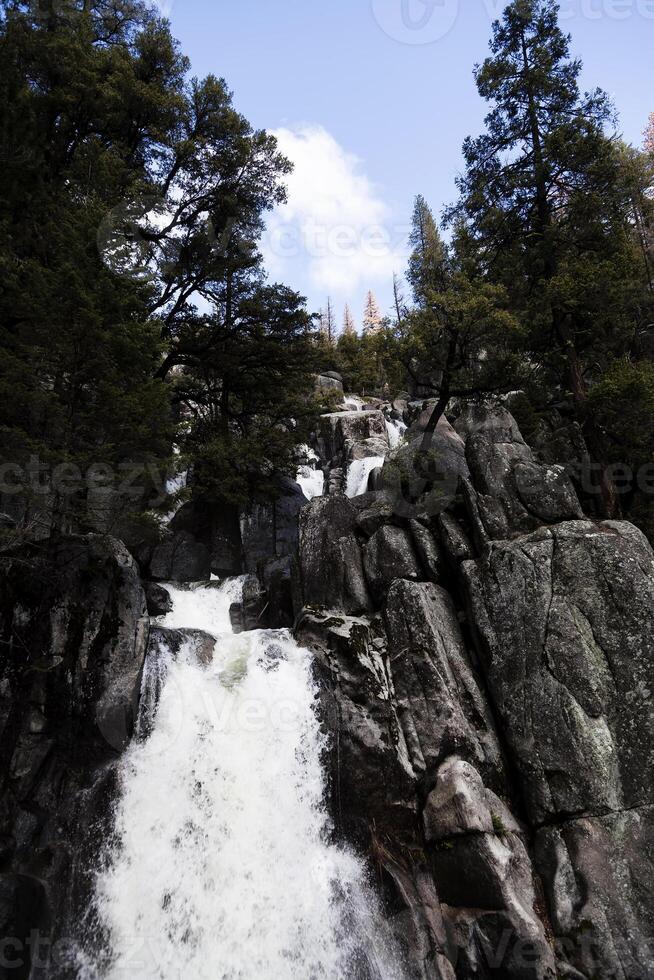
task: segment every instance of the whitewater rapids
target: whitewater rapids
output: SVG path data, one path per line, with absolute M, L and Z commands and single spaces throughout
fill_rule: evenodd
M 229 614 L 230 604 L 239 598 L 243 583 L 237 579 L 218 585 L 185 589 L 169 587 L 175 606 L 160 625 L 174 629 L 192 628 L 208 632 L 217 639 L 213 660 L 206 666 L 197 661 L 190 641 L 175 655 L 164 641 L 148 658 L 144 673 L 139 730 L 151 733 L 134 741 L 122 764 L 121 791 L 115 814 L 115 831 L 97 876 L 93 912 L 96 935 L 103 936 L 102 951 L 89 958 L 78 976 L 118 980 L 310 980 L 351 978 L 400 979 L 403 974 L 386 936 L 377 904 L 360 859 L 330 841 L 330 824 L 325 805 L 324 738 L 316 713 L 317 688 L 312 676 L 310 653 L 297 645 L 287 631 L 262 631 L 233 635 Z

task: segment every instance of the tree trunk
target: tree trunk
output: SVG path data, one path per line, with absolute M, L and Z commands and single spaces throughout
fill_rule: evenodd
M 433 437 L 440 419 L 443 415 L 450 399 L 449 386 L 442 389 L 439 399 L 432 412 L 424 431 L 420 449 L 423 453 L 428 452 L 431 448 Z

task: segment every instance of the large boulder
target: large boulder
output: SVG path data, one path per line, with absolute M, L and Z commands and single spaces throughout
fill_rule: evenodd
M 503 777 L 502 755 L 489 708 L 470 662 L 453 602 L 445 589 L 431 583 L 397 580 L 390 589 L 385 609 L 385 616 L 395 695 L 413 769 L 418 773 L 435 772 L 443 760 L 454 754 L 464 757 L 492 781 L 501 784 Z
M 184 542 L 177 569 L 175 565 L 175 551 L 169 560 L 170 549 L 164 553 L 163 561 L 171 560 L 173 574 L 167 580 L 188 582 L 208 579 L 211 572 L 220 577 L 240 574 L 242 567 L 242 551 L 238 507 L 222 505 L 197 497 L 182 506 L 173 517 L 170 526 L 173 543 L 180 539 Z M 167 577 L 159 573 L 164 570 L 160 568 L 152 576 L 164 581 Z
M 350 501 L 341 496 L 329 496 L 324 498 L 316 498 L 301 511 L 300 519 L 296 596 L 296 613 L 306 606 L 337 609 L 353 615 L 369 611 L 372 607 L 364 575 L 360 548 L 355 532 L 357 513 Z
M 390 448 L 385 418 L 380 410 L 331 413 L 322 416 L 320 421 L 319 444 L 322 457 L 327 461 L 339 460 L 341 465 L 355 459 L 384 455 Z
M 513 417 L 503 408 L 488 409 L 482 406 L 469 410 L 459 421 L 459 430 L 466 434 L 466 456 L 476 494 L 473 519 L 480 521 L 482 533 L 494 540 L 501 540 L 536 529 L 541 525 L 582 518 L 583 514 L 573 486 L 563 466 L 539 463 L 532 451 L 523 439 Z
M 274 558 L 280 558 L 293 555 L 298 547 L 299 515 L 307 500 L 299 484 L 287 478 L 279 478 L 279 497 L 274 501 L 253 501 L 242 509 L 240 520 L 244 570 L 251 573 L 256 572 L 260 564 Z
M 149 565 L 150 576 L 155 580 L 186 583 L 209 580 L 211 572 L 211 555 L 206 545 L 200 542 L 188 531 L 179 531 L 171 535 L 169 539 L 156 546 Z
M 392 583 L 397 579 L 407 579 L 418 581 L 422 575 L 418 559 L 412 544 L 410 535 L 402 527 L 384 526 L 375 532 L 366 544 L 363 551 L 363 564 L 366 577 L 371 593 L 377 602 L 381 602 Z

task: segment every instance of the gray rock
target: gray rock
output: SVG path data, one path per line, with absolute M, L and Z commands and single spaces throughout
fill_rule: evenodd
M 153 654 L 157 655 L 161 646 L 177 657 L 183 648 L 201 665 L 206 666 L 212 662 L 215 652 L 216 638 L 205 631 L 192 629 L 172 629 L 159 626 L 153 626 L 150 632 L 148 648 L 148 655 Z
M 173 610 L 173 601 L 169 591 L 159 584 L 152 582 L 145 582 L 144 587 L 147 605 L 147 610 L 150 616 L 157 617 L 166 615 Z
M 241 574 L 242 568 L 242 548 L 238 509 L 234 506 L 219 505 L 201 498 L 194 498 L 179 509 L 171 521 L 170 527 L 173 539 L 183 531 L 188 536 L 187 541 L 206 549 L 209 553 L 210 572 L 220 577 L 224 577 Z M 168 577 L 169 580 L 186 581 L 199 581 L 210 577 L 204 573 L 206 565 L 204 553 L 199 549 L 192 549 L 195 553 L 198 565 L 188 570 L 186 574 L 196 575 L 200 571 L 204 572 L 196 578 L 190 577 L 175 579 Z
M 92 534 L 51 541 L 48 549 L 24 545 L 21 555 L 0 560 L 0 632 L 12 641 L 0 665 L 0 770 L 5 784 L 0 799 L 0 847 L 5 875 L 0 882 L 0 920 L 20 939 L 25 930 L 40 929 L 47 947 L 51 928 L 57 937 L 68 934 L 88 906 L 89 870 L 94 867 L 93 842 L 108 836 L 116 761 L 133 733 L 138 710 L 140 687 L 148 634 L 146 601 L 136 564 L 120 541 Z
M 292 588 L 292 559 L 288 556 L 282 558 L 272 559 L 264 563 L 260 569 L 260 577 L 267 596 L 268 606 L 266 617 L 268 625 L 273 629 L 284 628 L 289 628 L 293 626 L 294 618 Z
M 654 898 L 654 807 L 647 806 L 600 817 L 584 817 L 568 821 L 559 826 L 547 827 L 538 832 L 536 846 L 538 865 L 545 884 L 551 918 L 561 961 L 577 970 L 582 977 L 636 977 L 648 980 L 654 976 L 654 950 L 652 946 L 652 910 Z
M 258 629 L 262 629 L 268 625 L 267 612 L 269 603 L 266 591 L 256 576 L 250 575 L 244 580 L 241 602 L 235 603 L 230 607 L 230 617 L 235 634 Z
M 367 581 L 374 599 L 380 602 L 395 579 L 408 579 L 417 581 L 422 577 L 420 567 L 408 533 L 400 527 L 383 526 L 372 536 L 363 549 L 363 564 Z
M 482 778 L 473 766 L 458 758 L 454 757 L 445 761 L 438 772 L 436 785 L 427 799 L 423 813 L 426 841 L 431 842 L 444 840 L 452 837 L 474 833 L 494 833 L 493 820 Z
M 322 416 L 320 422 L 320 438 L 323 456 L 327 461 L 339 456 L 342 464 L 352 459 L 366 457 L 350 455 L 356 451 L 356 446 L 362 446 L 369 440 L 376 440 L 377 448 L 384 447 L 387 453 L 389 449 L 388 435 L 382 411 L 370 411 L 333 413 Z M 365 455 L 378 455 L 371 451 Z
M 361 502 L 367 497 L 365 509 L 360 509 L 356 520 L 357 528 L 369 538 L 385 525 L 393 522 L 394 514 L 392 501 L 383 493 L 370 493 L 354 499 Z
M 486 533 L 492 540 L 501 540 L 535 529 L 543 524 L 581 518 L 583 514 L 574 489 L 563 467 L 538 463 L 533 453 L 524 441 L 512 416 L 503 408 L 485 412 L 478 408 L 475 424 L 467 425 L 466 457 L 477 496 L 475 519 L 480 519 Z
M 481 773 L 497 783 L 503 780 L 502 756 L 489 709 L 472 669 L 452 600 L 444 589 L 434 584 L 396 581 L 389 592 L 385 612 L 392 676 L 399 714 L 414 771 L 423 773 L 430 769 L 435 773 L 443 761 L 453 754 L 472 763 Z
M 211 572 L 211 558 L 209 550 L 205 545 L 197 541 L 195 537 L 188 531 L 181 531 L 176 533 L 169 539 L 155 548 L 150 563 L 150 574 L 153 579 L 160 581 L 183 582 L 195 582 L 205 580 L 209 580 Z
M 240 522 L 243 558 L 243 566 L 246 571 L 256 573 L 260 563 L 276 558 L 291 556 L 296 552 L 298 545 L 298 532 L 300 512 L 307 502 L 300 486 L 290 479 L 283 478 L 279 480 L 280 495 L 275 502 L 252 502 L 242 509 Z
M 457 953 L 457 978 L 501 977 L 507 980 L 553 980 L 557 975 L 555 958 L 544 924 L 537 913 L 537 898 L 534 887 L 532 866 L 526 849 L 520 838 L 509 833 L 502 836 L 483 833 L 456 837 L 432 851 L 434 875 L 448 933 Z
M 467 535 L 456 518 L 451 514 L 442 512 L 438 517 L 436 522 L 443 547 L 453 564 L 457 565 L 464 561 L 473 558 L 475 552 Z
M 409 525 L 413 542 L 426 576 L 431 581 L 437 583 L 443 578 L 445 571 L 445 560 L 442 551 L 430 530 L 417 520 L 410 520 Z
M 296 591 L 300 605 L 296 613 L 305 605 L 341 610 L 354 615 L 371 610 L 371 604 L 364 581 L 359 545 L 354 534 L 356 522 L 356 511 L 349 500 L 338 495 L 315 499 L 302 510 L 300 518 L 299 547 L 297 568 L 298 584 Z
M 584 812 L 600 813 L 654 802 L 654 713 L 652 709 L 652 672 L 654 665 L 654 555 L 645 537 L 630 524 L 573 522 L 542 530 L 514 542 L 494 544 L 482 560 L 464 565 L 464 573 L 493 701 L 521 776 L 532 823 Z

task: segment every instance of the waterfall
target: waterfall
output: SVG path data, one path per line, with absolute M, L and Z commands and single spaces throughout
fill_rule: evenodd
M 375 469 L 383 466 L 386 458 L 382 456 L 379 457 L 375 456 L 359 460 L 354 460 L 350 462 L 347 473 L 346 490 L 346 497 L 353 498 L 360 495 L 366 493 L 371 472 Z
M 353 853 L 330 842 L 322 759 L 326 742 L 316 714 L 317 691 L 308 651 L 299 647 L 288 631 L 262 631 L 233 635 L 228 610 L 242 589 L 242 579 L 185 589 L 170 587 L 174 610 L 160 622 L 167 627 L 201 629 L 217 637 L 214 658 L 208 665 L 197 662 L 190 641 L 174 655 L 164 649 L 154 651 L 146 666 L 139 728 L 147 737 L 136 738 L 124 757 L 113 839 L 97 876 L 94 901 L 95 933 L 104 937 L 104 951 L 94 953 L 78 976 L 110 980 L 322 980 L 349 978 L 400 980 L 403 974 L 387 937 L 363 864 Z
M 325 484 L 325 477 L 319 463 L 319 458 L 313 449 L 307 446 L 304 447 L 309 463 L 300 467 L 297 474 L 296 481 L 300 486 L 306 498 L 310 500 L 323 495 Z
M 386 427 L 389 439 L 391 450 L 398 448 L 403 441 L 407 428 L 406 424 L 401 421 L 393 419 L 386 419 Z

